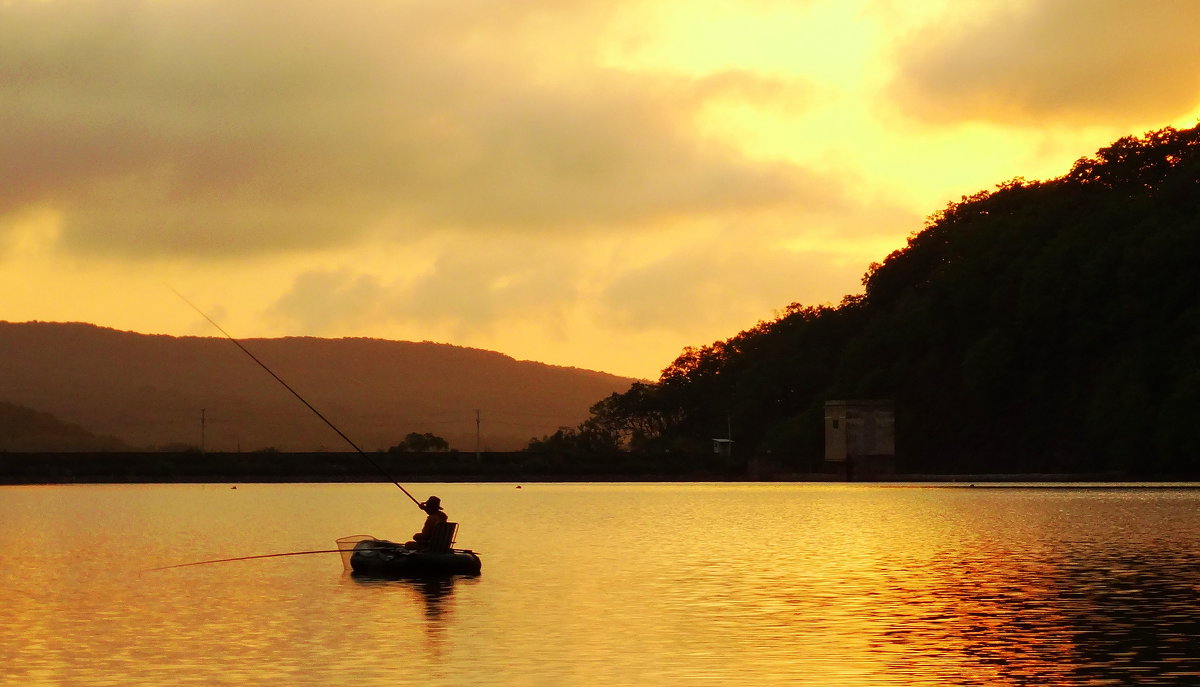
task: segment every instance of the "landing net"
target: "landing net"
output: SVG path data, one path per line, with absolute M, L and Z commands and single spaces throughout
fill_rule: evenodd
M 354 535 L 336 539 L 345 572 L 351 570 L 350 559 L 355 548 L 358 543 L 364 541 L 377 541 L 376 538 L 370 535 Z

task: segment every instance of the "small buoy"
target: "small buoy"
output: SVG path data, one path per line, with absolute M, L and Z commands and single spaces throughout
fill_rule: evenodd
M 517 485 L 516 488 L 517 489 L 521 489 L 522 487 L 521 485 Z
M 237 488 L 237 486 L 235 485 L 230 487 L 231 490 L 236 490 Z

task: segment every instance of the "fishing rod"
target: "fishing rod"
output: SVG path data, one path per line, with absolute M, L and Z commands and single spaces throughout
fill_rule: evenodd
M 231 558 L 218 559 L 164 566 L 148 569 L 147 572 L 159 571 L 163 570 L 217 563 L 290 556 L 331 553 L 342 553 L 341 549 L 334 549 L 330 550 L 318 550 L 267 554 L 255 555 Z
M 243 352 L 261 367 L 301 402 L 361 455 L 366 460 L 386 477 L 421 509 L 422 504 L 407 490 L 384 468 L 335 425 L 322 413 L 235 338 L 197 306 L 175 289 L 168 286 L 177 296 L 195 310 Z M 278 555 L 294 555 L 292 554 L 274 554 Z

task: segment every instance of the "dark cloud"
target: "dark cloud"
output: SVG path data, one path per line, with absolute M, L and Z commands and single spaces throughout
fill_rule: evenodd
M 1038 0 L 1024 3 L 996 3 L 996 10 L 974 19 L 930 26 L 912 35 L 900 49 L 893 93 L 907 111 L 932 121 L 982 120 L 1017 125 L 1043 126 L 1052 122 L 1125 126 L 1171 121 L 1200 106 L 1200 55 L 1196 37 L 1200 32 L 1200 4 L 1191 0 L 1162 0 L 1144 3 L 1125 0 Z
M 498 3 L 481 0 L 390 2 L 178 0 L 172 2 L 17 0 L 0 5 L 0 197 L 0 219 L 30 207 L 51 207 L 63 213 L 62 241 L 71 249 L 120 255 L 235 255 L 317 248 L 351 241 L 365 232 L 387 231 L 395 241 L 443 227 L 504 232 L 575 231 L 654 218 L 759 208 L 801 198 L 817 180 L 792 165 L 748 160 L 730 146 L 696 136 L 692 120 L 709 98 L 770 99 L 795 87 L 735 72 L 697 80 L 642 75 L 597 67 L 595 57 L 612 2 Z

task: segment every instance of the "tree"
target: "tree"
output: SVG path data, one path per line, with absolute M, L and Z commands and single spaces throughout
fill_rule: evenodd
M 388 453 L 425 452 L 444 452 L 450 450 L 448 442 L 444 439 L 431 433 L 419 433 L 413 432 L 408 434 L 402 442 L 388 449 Z

